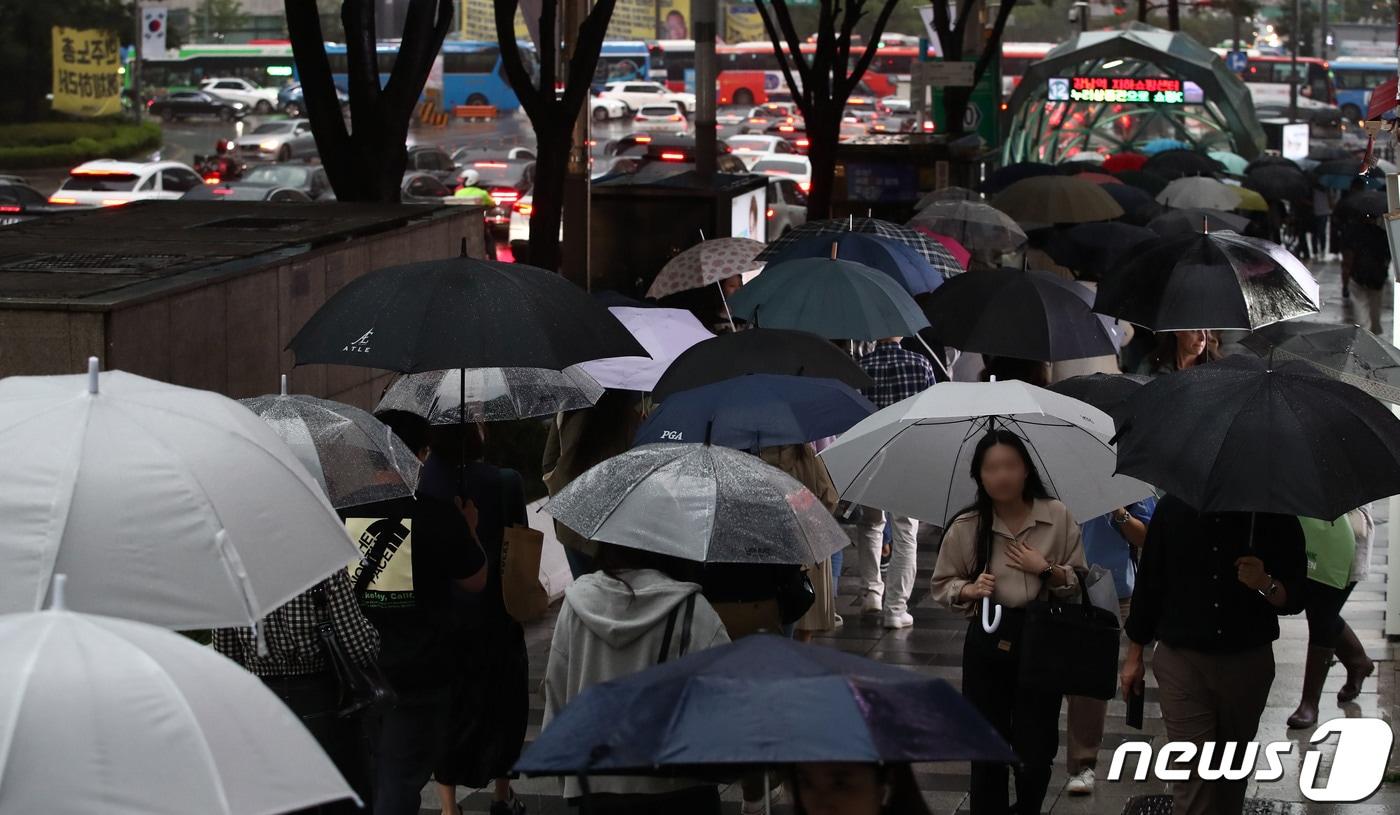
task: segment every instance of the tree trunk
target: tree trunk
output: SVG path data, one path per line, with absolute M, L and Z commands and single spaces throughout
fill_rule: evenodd
M 835 179 L 836 152 L 839 139 L 842 110 L 833 111 L 826 106 L 818 107 L 816 118 L 807 120 L 809 141 L 808 157 L 811 167 L 811 185 L 808 196 L 807 217 L 809 221 L 830 218 Z
M 1148 0 L 1138 0 L 1137 21 L 1145 23 L 1148 21 L 1149 8 L 1149 4 Z
M 1180 19 L 1179 0 L 1167 0 L 1168 24 L 1169 31 L 1180 31 Z
M 529 261 L 531 265 L 551 271 L 558 271 L 561 259 L 559 238 L 562 221 L 563 200 L 571 130 L 568 122 L 535 122 L 537 138 L 535 176 L 532 188 L 533 209 L 529 226 Z M 557 113 L 560 106 L 554 105 L 552 111 Z

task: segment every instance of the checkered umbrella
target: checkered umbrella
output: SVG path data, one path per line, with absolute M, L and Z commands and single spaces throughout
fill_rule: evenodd
M 717 238 L 703 241 L 673 257 L 659 272 L 646 293 L 649 298 L 660 298 L 683 291 L 702 288 L 733 276 L 762 269 L 763 263 L 754 259 L 764 248 L 763 242 L 746 238 Z
M 756 258 L 765 261 L 774 258 L 785 248 L 802 239 L 815 236 L 847 232 L 865 233 L 905 244 L 919 253 L 924 259 L 937 268 L 952 258 L 942 245 L 909 227 L 878 219 L 865 217 L 811 221 L 792 229 L 771 243 Z

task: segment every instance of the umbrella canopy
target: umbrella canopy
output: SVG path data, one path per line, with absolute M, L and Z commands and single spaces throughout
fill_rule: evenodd
M 295 811 L 357 796 L 295 714 L 258 678 L 235 663 L 181 635 L 137 622 L 61 611 L 0 616 L 0 731 L 6 735 L 0 771 L 6 777 L 3 799 L 5 812 L 42 812 L 67 815 L 107 812 L 183 815 L 194 812 L 248 815 Z
M 1364 189 L 1385 190 L 1385 182 L 1384 175 L 1373 170 L 1363 173 L 1349 172 L 1345 173 L 1335 172 L 1320 172 L 1322 165 L 1310 171 L 1318 184 L 1324 188 L 1342 191 L 1349 190 L 1359 180 L 1362 184 Z
M 559 275 L 529 266 L 463 258 L 455 258 L 376 270 L 351 282 L 330 297 L 288 344 L 298 365 L 312 363 L 343 364 L 405 372 L 431 371 L 451 368 L 518 367 L 560 370 L 580 362 L 608 357 L 645 355 L 645 350 L 603 306 Z
M 803 330 L 831 339 L 873 340 L 886 337 L 911 335 L 929 324 L 912 297 L 890 276 L 853 261 L 809 258 L 783 262 L 767 267 L 761 275 L 741 288 L 731 299 L 730 304 L 734 316 L 764 327 Z
M 375 410 L 403 410 L 425 417 L 434 425 L 484 421 L 506 421 L 546 415 L 593 406 L 603 394 L 604 388 L 577 365 L 560 371 L 537 368 L 477 368 L 430 371 L 401 376 L 389 387 Z
M 655 401 L 664 401 L 674 393 L 749 374 L 772 374 L 834 379 L 858 389 L 869 387 L 874 383 L 848 354 L 839 349 L 828 340 L 808 332 L 765 328 L 752 328 L 739 332 L 723 334 L 695 345 L 679 356 L 665 372 L 654 388 L 652 396 Z
M 805 443 L 840 434 L 876 410 L 875 406 L 851 387 L 837 380 L 785 375 L 756 374 L 724 380 L 671 394 L 647 419 L 637 432 L 634 445 L 671 441 L 703 441 L 754 452 L 764 447 Z
M 1099 287 L 1094 309 L 1156 331 L 1207 329 L 1251 329 L 1319 311 L 1319 285 L 1299 259 L 1276 244 L 1227 231 L 1161 238 L 1136 248 L 1132 266 L 1106 278 Z
M 962 244 L 952 237 L 938 233 L 920 224 L 915 224 L 912 228 L 943 245 L 955 259 L 961 270 L 966 270 L 970 264 L 971 254 Z
M 1030 178 L 1061 175 L 1060 169 L 1053 165 L 1041 162 L 1028 161 L 1014 163 L 994 169 L 978 188 L 985 193 L 998 193 L 1017 182 Z
M 1095 373 L 1070 377 L 1050 385 L 1048 389 L 1057 393 L 1079 400 L 1113 416 L 1123 403 L 1145 383 L 1150 381 L 1150 377 L 1127 374 L 1114 374 Z
M 1163 212 L 1163 207 L 1155 201 L 1151 195 L 1141 188 L 1124 183 L 1117 185 L 1105 185 L 1104 190 L 1118 203 L 1125 213 L 1119 220 L 1137 226 L 1143 226 Z
M 1149 158 L 1159 153 L 1169 151 L 1190 151 L 1190 145 L 1185 142 L 1179 140 L 1167 138 L 1159 138 L 1148 141 L 1139 148 L 1139 152 L 1149 157 Z
M 1389 211 L 1389 204 L 1385 192 L 1378 190 L 1361 190 L 1346 195 L 1337 206 L 1337 213 L 1351 213 L 1364 217 L 1375 218 L 1385 214 Z
M 1207 156 L 1221 165 L 1227 173 L 1234 175 L 1245 175 L 1249 162 L 1243 157 L 1228 151 L 1208 151 Z
M 938 342 L 966 351 L 1044 361 L 1056 361 L 1116 354 L 1116 344 L 1098 316 L 1089 309 L 1093 294 L 1081 285 L 1046 272 L 1002 268 L 961 275 L 924 300 L 922 306 Z
M 1115 173 L 1124 183 L 1141 189 L 1154 197 L 1166 187 L 1169 180 L 1155 173 L 1142 170 L 1124 170 Z
M 1266 198 L 1285 200 L 1309 200 L 1314 186 L 1306 174 L 1295 166 L 1268 165 L 1252 169 L 1245 177 L 1243 186 L 1257 191 Z
M 611 307 L 610 311 L 644 347 L 649 357 L 618 357 L 582 363 L 579 368 L 605 388 L 645 392 L 651 391 L 671 363 L 686 350 L 698 343 L 711 339 L 715 336 L 690 311 L 679 309 Z
M 719 445 L 677 443 L 644 445 L 607 460 L 586 471 L 558 493 L 543 507 L 553 518 L 588 539 L 701 562 L 807 565 L 821 562 L 850 543 L 848 538 L 822 503 L 798 481 L 753 455 Z
M 657 299 L 683 291 L 705 287 L 734 276 L 762 269 L 763 263 L 754 258 L 766 245 L 762 242 L 746 238 L 717 238 L 703 241 L 681 252 L 666 263 L 648 288 L 645 296 Z
M 1230 210 L 1240 205 L 1240 197 L 1228 186 L 1214 178 L 1198 176 L 1184 176 L 1168 183 L 1167 187 L 1155 197 L 1158 202 L 1171 208 L 1184 209 L 1207 209 Z
M 879 219 L 872 218 L 850 217 L 852 218 L 810 221 L 789 231 L 771 243 L 757 256 L 759 260 L 767 261 L 791 244 L 814 235 L 828 235 L 853 232 L 864 233 L 902 243 L 914 249 L 930 263 L 936 265 L 945 261 L 947 254 L 941 245 L 908 227 Z
M 1122 171 L 1132 171 L 1141 170 L 1148 158 L 1146 154 L 1131 152 L 1125 152 L 1112 154 L 1106 157 L 1102 164 L 1102 170 L 1116 174 Z
M 1141 169 L 1155 174 L 1169 181 L 1185 176 L 1203 175 L 1208 176 L 1215 175 L 1223 171 L 1222 165 L 1207 156 L 1189 149 L 1172 149 L 1159 152 L 1151 156 Z
M 1250 222 L 1246 217 L 1218 210 L 1200 209 L 1181 209 L 1165 212 L 1148 222 L 1147 227 L 1163 237 L 1197 234 L 1207 231 L 1214 233 L 1227 230 L 1238 232 L 1246 228 Z
M 965 187 L 955 186 L 950 186 L 928 192 L 916 202 L 915 209 L 919 210 L 933 203 L 940 201 L 980 201 L 982 197 L 979 192 Z
M 1150 488 L 1137 480 L 1113 475 L 1116 457 L 1109 440 L 1115 430 L 1111 417 L 1077 400 L 1018 381 L 984 383 L 943 382 L 880 411 L 854 427 L 821 453 L 833 480 L 845 500 L 941 525 L 975 498 L 975 484 L 969 475 L 971 458 L 978 440 L 991 427 L 1010 429 L 1024 440 L 1048 489 L 1065 504 L 1076 518 L 1089 519 L 1148 495 Z
M 1234 209 L 1243 212 L 1268 212 L 1269 205 L 1265 198 L 1257 191 L 1243 187 L 1230 187 L 1239 196 L 1239 203 Z
M 1118 471 L 1147 480 L 1203 512 L 1243 510 L 1333 519 L 1370 501 L 1400 493 L 1400 421 L 1384 405 L 1351 385 L 1324 376 L 1311 366 L 1297 361 L 1270 365 L 1259 359 L 1239 355 L 1158 378 L 1141 389 L 1123 405 L 1125 419 L 1119 434 Z
M 1241 343 L 1262 358 L 1278 361 L 1299 360 L 1310 364 L 1326 375 L 1347 383 L 1387 402 L 1400 403 L 1400 350 L 1390 343 L 1361 327 L 1299 320 L 1291 320 L 1268 326 L 1246 337 Z
M 1119 222 L 1080 224 L 1058 231 L 1047 241 L 1046 252 L 1055 262 L 1073 270 L 1083 279 L 1098 280 L 1116 270 L 1119 259 L 1139 245 L 1158 236 L 1150 229 Z
M 271 427 L 237 402 L 215 393 L 175 386 L 117 371 L 97 374 L 95 358 L 88 376 L 17 376 L 0 380 L 0 460 L 13 463 L 0 486 L 0 613 L 42 609 L 55 573 L 67 574 L 72 608 L 180 629 L 247 626 L 360 556 L 317 481 Z
M 338 508 L 412 496 L 416 487 L 420 463 L 415 455 L 391 429 L 367 412 L 349 405 L 306 395 L 288 395 L 284 377 L 283 393 L 240 400 L 243 405 L 268 423 L 321 485 L 333 506 Z
M 1296 169 L 1300 169 L 1298 162 L 1284 156 L 1275 154 L 1264 154 L 1250 161 L 1246 167 L 1246 175 L 1257 169 L 1264 167 L 1271 167 L 1278 166 Z
M 923 226 L 935 232 L 952 237 L 971 251 L 998 252 L 1016 250 L 1026 243 L 1026 232 L 1008 215 L 989 204 L 972 201 L 941 201 L 927 206 L 914 215 L 909 222 L 911 226 Z
M 865 233 L 845 232 L 812 236 L 790 243 L 768 257 L 769 264 L 805 258 L 838 258 L 863 264 L 887 274 L 912 295 L 934 291 L 946 278 L 964 270 L 955 257 L 940 243 L 934 241 L 938 248 L 936 262 L 932 263 L 906 244 Z
M 785 637 L 761 634 L 693 653 L 617 680 L 588 687 L 560 713 L 525 751 L 513 770 L 528 775 L 574 775 L 587 766 L 589 774 L 662 773 L 707 777 L 741 768 L 814 762 L 900 763 L 963 760 L 1015 762 L 1015 755 L 986 720 L 948 682 L 835 649 L 808 647 Z
M 1108 173 L 1098 172 L 1087 171 L 1077 173 L 1075 177 L 1101 185 L 1124 185 L 1123 181 L 1117 177 Z
M 1124 214 L 1122 209 L 1111 196 L 1098 185 L 1079 176 L 1054 175 L 1033 177 L 1019 181 L 1009 186 L 993 199 L 993 205 L 1019 222 L 1048 224 L 1057 223 L 1075 223 L 1110 220 Z
M 1354 152 L 1336 145 L 1318 144 L 1310 148 L 1307 159 L 1320 162 L 1343 160 L 1357 160 Z

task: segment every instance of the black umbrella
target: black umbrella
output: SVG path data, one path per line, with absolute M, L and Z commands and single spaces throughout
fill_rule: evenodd
M 452 368 L 513 367 L 559 370 L 584 361 L 619 356 L 649 356 L 627 329 L 603 306 L 563 277 L 534 267 L 465 258 L 455 258 L 381 269 L 354 280 L 327 300 L 288 343 L 299 365 L 313 363 L 356 365 L 409 373 Z
M 1246 174 L 1250 173 L 1262 167 L 1269 167 L 1278 166 L 1289 167 L 1295 169 L 1301 169 L 1298 163 L 1293 160 L 1280 155 L 1266 154 L 1260 156 L 1249 162 L 1246 168 Z
M 1149 229 L 1120 222 L 1083 223 L 1058 230 L 1047 241 L 1045 250 L 1056 263 L 1074 270 L 1082 279 L 1097 280 L 1115 269 L 1123 255 L 1135 246 L 1157 237 L 1157 233 Z
M 1306 174 L 1296 167 L 1266 166 L 1248 172 L 1243 181 L 1243 186 L 1258 192 L 1267 199 L 1296 200 L 1308 200 L 1312 194 L 1313 184 Z
M 1364 169 L 1361 159 L 1349 156 L 1322 161 L 1310 170 L 1312 174 L 1319 177 L 1328 175 L 1347 176 L 1353 176 L 1360 175 Z
M 977 189 L 985 193 L 996 193 L 1016 182 L 1028 178 L 1051 175 L 1061 175 L 1061 171 L 1057 166 L 1040 162 L 1019 162 L 996 168 Z
M 1111 416 L 1144 384 L 1151 381 L 1151 377 L 1128 374 L 1114 374 L 1094 373 L 1070 377 L 1050 385 L 1048 389 L 1084 402 L 1103 411 Z
M 1124 420 L 1116 437 L 1118 472 L 1138 477 L 1206 512 L 1241 510 L 1333 519 L 1367 502 L 1400 493 L 1400 421 L 1384 405 L 1351 385 L 1328 378 L 1302 362 L 1287 362 L 1273 366 L 1249 356 L 1236 356 L 1161 377 L 1144 386 L 1122 406 Z
M 1343 198 L 1337 207 L 1336 214 L 1344 216 L 1350 214 L 1366 218 L 1375 218 L 1389 212 L 1389 205 L 1386 193 L 1382 191 L 1368 189 L 1350 193 Z
M 1319 286 L 1305 266 L 1279 245 L 1227 231 L 1160 238 L 1135 248 L 1133 263 L 1108 276 L 1099 286 L 1094 310 L 1157 331 L 1208 329 L 1252 330 L 1275 322 L 1319 311 Z
M 652 391 L 652 399 L 662 401 L 671 394 L 739 376 L 754 374 L 791 375 L 835 379 L 857 389 L 869 387 L 874 383 L 849 356 L 830 341 L 811 333 L 784 329 L 754 328 L 744 331 L 720 335 L 693 345 L 674 360 Z
M 1124 183 L 1125 184 L 1103 184 L 1104 191 L 1118 203 L 1125 213 L 1119 220 L 1137 226 L 1142 226 L 1162 213 L 1164 208 L 1144 189 Z
M 1124 184 L 1144 190 L 1154 199 L 1169 183 L 1168 179 L 1154 173 L 1142 170 L 1122 170 L 1113 174 L 1125 183 Z
M 1162 236 L 1178 236 L 1188 234 L 1198 234 L 1204 231 L 1241 231 L 1247 227 L 1249 220 L 1242 216 L 1217 210 L 1188 208 L 1167 211 L 1148 222 L 1147 227 Z
M 1142 167 L 1143 171 L 1153 173 L 1169 181 L 1186 176 L 1213 176 L 1224 172 L 1224 167 L 1220 163 L 1201 153 L 1185 149 L 1174 149 L 1160 152 L 1150 157 Z
M 1356 158 L 1353 152 L 1337 146 L 1319 145 L 1311 148 L 1307 157 L 1310 161 L 1324 162 L 1343 159 L 1352 159 Z
M 1352 385 L 1384 401 L 1400 404 L 1400 349 L 1360 326 L 1297 320 L 1291 320 L 1272 325 L 1251 334 L 1241 343 L 1262 358 L 1274 361 L 1297 360 L 1309 363 L 1326 375 Z
M 976 353 L 1045 361 L 1058 361 L 1114 354 L 1117 349 L 1110 331 L 1090 309 L 1091 292 L 1081 285 L 1046 272 L 1002 268 L 958 275 L 923 299 L 922 307 L 931 325 L 930 333 L 939 343 Z

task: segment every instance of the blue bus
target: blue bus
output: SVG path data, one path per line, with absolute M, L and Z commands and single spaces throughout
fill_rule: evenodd
M 1385 81 L 1396 76 L 1397 62 L 1395 58 L 1375 57 L 1339 57 L 1329 61 L 1336 88 L 1337 104 L 1347 119 L 1359 121 L 1364 117 L 1368 108 L 1371 91 Z
M 593 82 L 595 91 L 608 83 L 620 81 L 650 81 L 651 54 L 648 44 L 643 41 L 608 40 L 603 43 Z
M 519 101 L 504 73 L 499 47 L 496 42 L 448 40 L 443 43 L 441 52 L 443 63 L 444 109 L 450 110 L 454 105 L 471 104 L 489 104 L 502 111 L 513 111 L 519 107 Z M 346 50 L 344 44 L 326 44 L 334 81 L 343 89 L 348 88 Z M 387 83 L 399 45 L 392 43 L 379 43 L 378 48 L 380 83 Z M 527 71 L 534 79 L 539 79 L 534 45 L 526 40 L 517 44 Z

